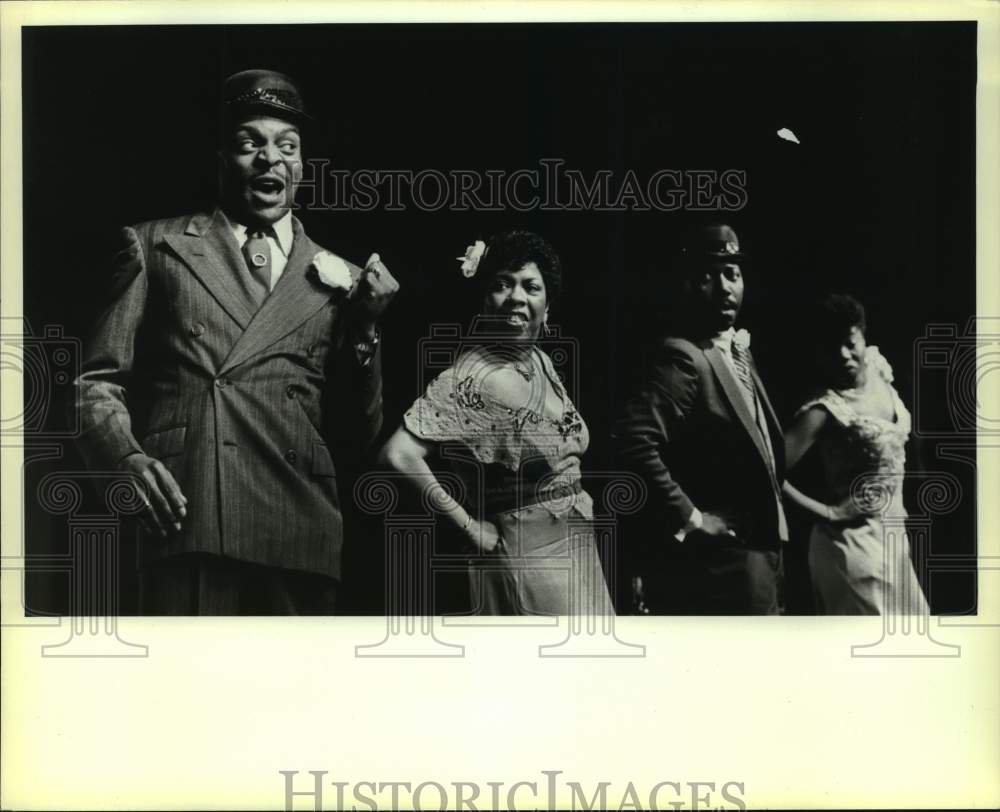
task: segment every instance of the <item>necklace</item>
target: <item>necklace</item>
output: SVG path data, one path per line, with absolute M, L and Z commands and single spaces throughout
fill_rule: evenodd
M 517 373 L 521 375 L 526 382 L 530 382 L 536 377 L 536 368 L 533 361 L 534 355 L 534 351 L 532 347 L 524 358 L 519 354 L 513 354 L 510 359 L 511 364 Z
M 531 382 L 535 376 L 535 372 L 533 368 L 525 368 L 515 360 L 512 365 L 517 372 L 528 382 Z

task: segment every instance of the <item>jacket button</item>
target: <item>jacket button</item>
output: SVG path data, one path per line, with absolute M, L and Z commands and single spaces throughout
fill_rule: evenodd
M 286 388 L 286 396 L 290 399 L 295 399 L 297 395 L 296 390 L 294 385 L 290 384 Z
M 219 378 L 214 381 L 216 382 L 215 383 L 216 387 L 221 388 L 225 387 L 227 381 L 223 378 Z
M 297 459 L 297 452 L 293 449 L 289 449 L 284 456 L 285 460 L 290 463 L 295 463 Z
M 205 328 L 203 324 L 199 323 L 195 323 L 190 327 L 189 331 L 191 336 L 195 337 L 199 337 L 204 334 Z

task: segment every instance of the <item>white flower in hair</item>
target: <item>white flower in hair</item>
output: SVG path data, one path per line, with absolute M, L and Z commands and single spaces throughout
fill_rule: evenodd
M 486 245 L 484 241 L 480 240 L 476 240 L 473 245 L 468 246 L 465 255 L 456 259 L 461 262 L 461 271 L 465 277 L 471 277 L 475 275 L 478 269 L 479 264 L 486 251 Z
M 733 344 L 743 350 L 749 350 L 751 339 L 750 333 L 745 329 L 741 328 L 734 333 L 733 338 Z
M 350 290 L 353 284 L 353 278 L 347 264 L 339 257 L 327 251 L 320 251 L 313 258 L 312 265 L 316 270 L 319 280 L 325 285 L 334 289 Z

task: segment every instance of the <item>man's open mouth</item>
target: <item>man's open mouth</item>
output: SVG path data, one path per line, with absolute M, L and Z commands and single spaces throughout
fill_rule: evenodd
M 284 192 L 285 184 L 281 179 L 274 176 L 260 176 L 251 180 L 249 185 L 252 191 L 268 196 L 278 195 Z

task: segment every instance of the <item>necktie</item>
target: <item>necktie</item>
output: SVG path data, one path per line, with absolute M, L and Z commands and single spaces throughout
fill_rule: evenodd
M 765 418 L 759 403 L 751 374 L 751 363 L 749 349 L 734 341 L 731 346 L 731 357 L 740 382 L 749 393 L 755 417 L 755 421 L 766 451 L 766 459 L 773 477 L 776 470 L 776 466 L 773 449 Z M 777 508 L 778 534 L 780 539 L 784 541 L 788 539 L 788 527 L 781 500 L 779 483 L 774 479 Z
M 750 370 L 750 363 L 748 351 L 736 342 L 733 342 L 731 346 L 731 355 L 736 372 L 740 382 L 750 395 L 753 402 L 756 402 L 756 394 Z
M 247 239 L 243 247 L 243 255 L 249 270 L 251 292 L 258 307 L 260 306 L 270 293 L 271 267 L 271 249 L 265 232 L 259 230 L 255 231 L 248 231 Z

